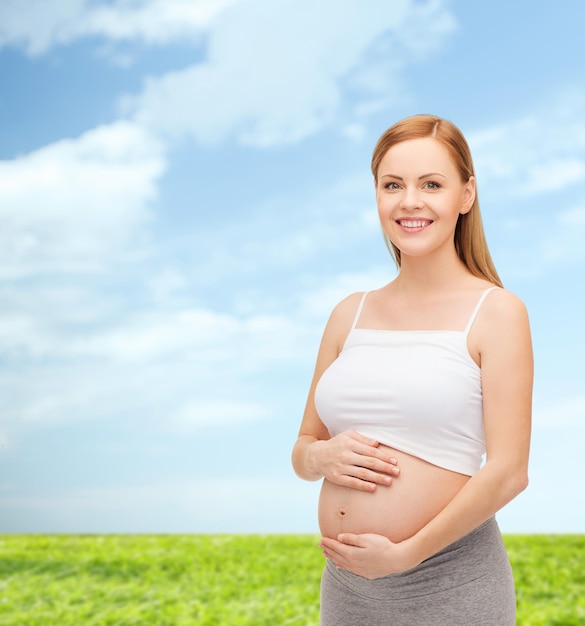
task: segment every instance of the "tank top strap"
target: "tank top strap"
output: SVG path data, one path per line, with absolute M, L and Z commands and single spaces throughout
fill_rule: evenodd
M 365 291 L 367 292 L 364 292 L 360 300 L 360 302 L 355 315 L 353 321 L 351 328 L 351 330 L 354 330 L 358 321 L 359 318 L 362 311 L 363 307 L 366 297 L 369 292 Z
M 467 336 L 485 299 L 489 293 L 496 289 L 500 289 L 496 285 L 485 290 L 481 295 L 470 317 L 464 332 L 465 336 Z

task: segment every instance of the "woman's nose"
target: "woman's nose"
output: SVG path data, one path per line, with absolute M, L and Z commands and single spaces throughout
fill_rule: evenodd
M 408 210 L 414 210 L 422 208 L 423 204 L 417 189 L 409 188 L 405 188 L 400 204 L 401 208 Z

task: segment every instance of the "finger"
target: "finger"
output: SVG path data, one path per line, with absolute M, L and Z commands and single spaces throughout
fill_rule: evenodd
M 334 548 L 334 543 L 338 543 L 333 540 L 321 539 L 323 540 L 319 543 L 319 547 L 321 548 L 323 556 L 331 560 L 335 561 L 339 556 Z
M 347 474 L 365 482 L 389 486 L 392 482 L 392 476 L 385 473 L 372 470 L 359 466 L 349 466 L 346 470 Z
M 344 545 L 337 542 L 334 544 L 329 543 L 323 545 L 322 552 L 324 557 L 332 561 L 336 564 L 343 565 L 347 565 L 347 557 L 348 553 L 352 548 L 349 546 L 342 546 Z M 335 547 L 339 545 L 339 548 Z
M 345 545 L 360 548 L 365 548 L 367 545 L 367 540 L 365 536 L 357 534 L 347 533 L 340 533 L 337 538 L 338 542 Z
M 346 475 L 339 478 L 338 484 L 355 490 L 368 492 L 372 492 L 376 491 L 377 487 L 376 483 L 360 479 L 354 476 Z M 356 470 L 353 467 L 352 470 Z
M 319 543 L 319 547 L 323 548 L 324 549 L 334 549 L 340 542 L 333 538 L 329 537 L 322 537 Z
M 396 476 L 400 473 L 400 469 L 397 466 L 397 460 L 393 458 L 388 457 L 381 459 L 379 457 L 367 454 L 363 454 L 358 451 L 354 451 L 356 455 L 354 464 L 374 471 Z
M 343 433 L 345 435 L 357 442 L 358 446 L 354 447 L 354 452 L 369 457 L 373 457 L 380 460 L 384 463 L 388 463 L 397 467 L 398 460 L 390 455 L 387 451 L 379 448 L 380 441 L 365 436 L 352 429 Z
M 357 441 L 370 447 L 376 448 L 380 443 L 375 439 L 367 437 L 363 435 L 352 429 L 344 433 L 351 438 Z
M 350 548 L 350 545 L 345 545 L 336 539 L 329 537 L 323 537 L 319 545 L 322 549 L 328 553 L 337 557 L 340 557 L 347 554 Z
M 366 445 L 357 441 L 352 451 L 357 454 L 376 461 L 385 465 L 397 466 L 399 461 L 386 450 L 384 450 Z
M 380 452 L 375 449 L 365 446 L 356 442 L 352 446 L 340 451 L 338 461 L 343 465 L 353 465 L 362 467 L 389 474 L 397 474 L 397 460 L 386 453 L 380 458 Z

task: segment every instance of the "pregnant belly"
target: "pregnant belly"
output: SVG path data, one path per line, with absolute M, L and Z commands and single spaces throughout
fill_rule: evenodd
M 389 487 L 378 485 L 375 492 L 364 492 L 337 485 L 325 479 L 322 485 L 319 502 L 319 523 L 322 536 L 335 538 L 340 532 L 361 533 L 374 533 L 384 535 L 396 542 L 401 541 L 413 535 L 442 510 L 466 483 L 470 477 L 444 469 L 412 456 L 385 446 L 380 446 L 389 449 L 397 460 L 400 468 L 400 477 L 394 479 Z

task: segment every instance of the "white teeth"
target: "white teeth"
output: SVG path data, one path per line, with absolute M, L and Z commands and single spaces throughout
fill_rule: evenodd
M 408 228 L 421 228 L 427 226 L 431 222 L 427 220 L 401 220 L 400 222 L 401 226 Z

